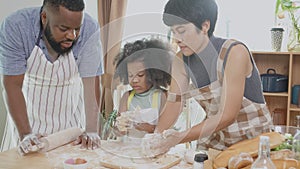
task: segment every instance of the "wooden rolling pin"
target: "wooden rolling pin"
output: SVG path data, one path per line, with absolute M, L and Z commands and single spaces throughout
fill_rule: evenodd
M 72 127 L 74 128 L 69 128 L 52 134 L 47 136 L 48 137 L 43 137 L 39 140 L 43 143 L 44 143 L 44 148 L 43 148 L 38 151 L 42 152 L 46 152 L 54 149 L 58 147 L 62 146 L 75 140 L 84 132 L 84 130 L 76 127 Z

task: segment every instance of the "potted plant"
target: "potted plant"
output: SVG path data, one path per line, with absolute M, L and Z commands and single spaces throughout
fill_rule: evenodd
M 295 51 L 300 52 L 300 6 L 300 0 L 276 0 L 275 15 L 280 19 L 286 18 L 285 17 L 286 13 L 287 14 L 289 18 L 289 25 L 288 29 L 289 35 L 288 43 L 287 45 L 288 51 Z

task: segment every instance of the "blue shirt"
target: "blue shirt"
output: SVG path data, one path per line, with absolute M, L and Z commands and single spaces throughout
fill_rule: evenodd
M 0 27 L 0 74 L 9 75 L 16 75 L 25 74 L 27 67 L 26 62 L 30 55 L 38 40 L 41 27 L 40 20 L 40 7 L 36 7 L 32 8 L 27 8 L 19 10 L 6 17 Z M 74 45 L 72 50 L 77 63 L 79 72 L 81 77 L 91 77 L 103 74 L 103 54 L 100 36 L 100 27 L 97 21 L 85 12 L 84 17 L 83 24 L 80 31 L 80 37 L 75 45 Z M 43 51 L 47 58 L 50 58 L 44 41 L 41 39 L 38 45 Z

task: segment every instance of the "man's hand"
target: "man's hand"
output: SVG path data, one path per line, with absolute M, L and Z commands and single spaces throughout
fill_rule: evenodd
M 33 133 L 26 135 L 23 140 L 19 143 L 18 147 L 18 151 L 20 155 L 25 155 L 29 153 L 36 152 L 45 147 L 45 144 L 40 141 L 39 138 L 40 138 L 43 136 L 39 134 L 31 134 Z
M 162 133 L 147 134 L 143 139 L 143 143 L 142 144 L 144 153 L 149 155 L 151 156 L 155 156 L 166 153 L 171 148 L 180 143 L 180 142 L 183 138 L 184 137 L 182 133 L 177 131 L 173 129 L 168 129 L 170 130 L 166 130 Z
M 76 139 L 73 143 L 73 145 L 76 145 L 81 144 L 81 148 L 84 148 L 93 150 L 99 148 L 101 143 L 101 139 L 99 135 L 95 132 L 84 132 L 83 134 Z

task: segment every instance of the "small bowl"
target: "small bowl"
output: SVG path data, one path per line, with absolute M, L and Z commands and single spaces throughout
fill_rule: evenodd
M 87 169 L 88 165 L 88 164 L 87 160 L 86 160 L 82 158 L 69 158 L 71 159 L 66 159 L 63 163 L 64 169 Z

